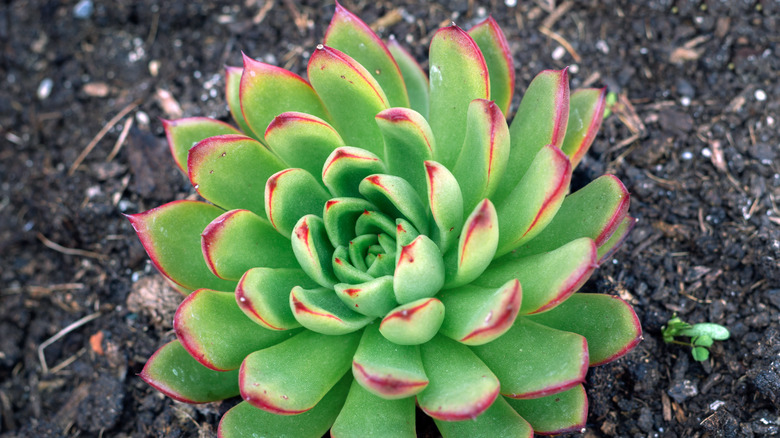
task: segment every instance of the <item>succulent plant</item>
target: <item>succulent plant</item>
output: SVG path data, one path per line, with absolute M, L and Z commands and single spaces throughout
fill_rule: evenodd
M 244 68 L 227 68 L 226 91 L 229 108 L 238 128 L 220 121 L 197 117 L 163 122 L 174 160 L 206 201 L 180 200 L 128 217 L 155 266 L 185 296 L 173 319 L 177 339 L 161 347 L 146 363 L 140 377 L 173 399 L 195 404 L 240 396 L 244 399 L 222 416 L 219 436 L 320 436 L 330 430 L 333 437 L 415 436 L 415 405 L 432 418 L 444 436 L 528 436 L 582 429 L 588 410 L 583 384 L 588 367 L 609 362 L 635 347 L 642 334 L 633 308 L 615 296 L 575 292 L 624 239 L 635 221 L 627 214 L 629 195 L 617 177 L 606 175 L 568 195 L 572 171 L 591 144 L 603 118 L 605 89 L 584 89 L 569 93 L 567 70 L 542 72 L 529 84 L 510 126 L 507 121 L 514 90 L 514 66 L 504 34 L 490 17 L 467 32 L 454 25 L 437 30 L 430 43 L 429 76 L 394 39 L 385 44 L 358 18 L 338 4 L 325 38 L 308 59 L 307 80 L 288 71 L 244 57 Z

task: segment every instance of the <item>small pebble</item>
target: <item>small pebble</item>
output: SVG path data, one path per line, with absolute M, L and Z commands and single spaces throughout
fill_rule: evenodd
M 767 95 L 765 91 L 761 89 L 757 89 L 754 93 L 754 96 L 757 101 L 762 102 L 766 100 L 767 99 Z
M 571 64 L 569 67 L 569 73 L 573 74 L 577 74 L 579 71 L 579 66 L 576 64 Z
M 595 45 L 598 50 L 605 54 L 609 54 L 610 49 L 607 43 L 603 40 L 598 40 Z
M 681 157 L 682 159 L 687 161 L 692 159 L 693 158 L 693 154 L 689 151 L 684 151 L 681 155 Z
M 717 411 L 721 406 L 725 405 L 725 402 L 720 400 L 716 400 L 709 405 L 710 410 L 715 411 Z
M 92 14 L 94 9 L 93 4 L 91 0 L 81 0 L 74 6 L 73 10 L 73 14 L 75 18 L 80 19 L 88 19 Z
M 702 156 L 709 158 L 712 156 L 712 151 L 708 148 L 703 148 L 701 152 Z
M 691 102 L 691 99 L 687 96 L 683 96 L 680 100 L 680 104 L 685 107 L 686 107 L 690 106 Z
M 53 80 L 50 78 L 44 78 L 40 83 L 37 90 L 37 98 L 40 100 L 44 100 L 49 97 L 53 88 Z
M 515 0 L 505 0 L 505 5 L 509 7 L 514 7 L 517 5 L 517 1 Z
M 565 56 L 566 52 L 566 50 L 561 46 L 557 46 L 554 50 L 551 55 L 552 59 L 556 60 L 560 60 L 561 59 Z

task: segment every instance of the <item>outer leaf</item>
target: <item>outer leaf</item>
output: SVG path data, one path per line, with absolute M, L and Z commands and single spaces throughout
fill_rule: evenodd
M 418 404 L 424 412 L 435 419 L 447 421 L 458 421 L 476 418 L 490 407 L 499 394 L 499 381 L 487 366 L 466 346 L 442 336 L 438 336 L 421 346 L 423 364 L 431 383 L 417 396 Z
M 642 332 L 640 323 L 633 309 L 624 301 L 616 296 L 580 293 L 573 295 L 567 300 L 548 312 L 526 317 L 533 321 L 547 326 L 580 334 L 587 339 L 590 356 L 590 365 L 595 366 L 610 362 L 624 355 L 638 344 L 642 338 Z
M 470 36 L 455 24 L 438 30 L 431 41 L 429 58 L 430 66 L 430 109 L 429 120 L 436 139 L 436 160 L 448 167 L 453 166 L 456 160 L 465 136 L 468 104 L 475 99 L 488 99 L 490 94 L 490 86 L 487 66 L 478 46 Z
M 283 268 L 297 268 L 298 264 L 295 256 L 290 249 L 290 242 L 282 236 L 278 234 L 268 221 L 247 210 L 232 210 L 221 215 L 209 224 L 202 233 L 202 250 L 203 256 L 212 272 L 219 277 L 228 280 L 239 280 L 248 269 L 256 267 Z
M 606 88 L 599 89 L 589 88 L 575 91 L 571 95 L 568 125 L 564 140 L 561 147 L 563 151 L 570 159 L 573 169 L 577 166 L 590 147 L 602 123 L 604 110 L 606 106 Z
M 446 309 L 446 314 L 440 332 L 453 339 L 468 345 L 480 345 L 490 342 L 504 334 L 514 323 L 521 305 L 522 295 L 520 283 L 516 279 L 509 281 L 499 289 L 490 289 L 470 286 L 449 290 L 439 295 Z
M 383 276 L 358 284 L 354 284 L 340 283 L 335 285 L 335 291 L 337 296 L 350 308 L 359 313 L 370 316 L 377 317 L 382 317 L 398 305 L 393 290 L 393 276 Z
M 199 142 L 210 137 L 228 134 L 240 134 L 242 133 L 226 123 L 206 117 L 193 117 L 170 121 L 166 120 L 162 120 L 170 150 L 175 162 L 179 169 L 185 172 L 187 171 L 187 158 L 189 150 Z
M 410 221 L 421 234 L 427 234 L 427 217 L 426 210 L 420 198 L 409 183 L 400 177 L 380 174 L 366 177 L 360 184 L 359 189 L 361 194 L 385 213 L 395 218 L 402 217 Z
M 289 237 L 300 218 L 308 214 L 321 214 L 324 206 L 330 196 L 319 184 L 313 175 L 302 169 L 291 168 L 273 174 L 266 182 L 265 193 L 265 206 L 266 214 L 272 225 L 284 236 Z
M 434 161 L 425 161 L 425 166 L 427 177 L 428 200 L 434 225 L 431 235 L 443 254 L 446 254 L 457 240 L 463 224 L 463 202 L 461 190 L 457 181 L 447 168 Z
M 435 419 L 435 423 L 444 438 L 470 437 L 475 438 L 533 438 L 534 431 L 529 423 L 518 414 L 507 402 L 503 397 L 498 397 L 489 409 L 475 419 L 459 421 L 444 421 Z
M 293 229 L 292 238 L 292 248 L 299 265 L 309 277 L 323 287 L 330 288 L 338 281 L 333 272 L 331 261 L 334 251 L 333 247 L 328 239 L 323 220 L 315 215 L 306 215 L 299 220 Z
M 384 163 L 375 155 L 363 149 L 352 147 L 342 147 L 335 150 L 327 159 L 322 172 L 322 180 L 333 196 L 350 197 L 361 197 L 359 190 L 359 185 L 363 179 L 369 175 L 387 172 Z
M 316 289 L 305 289 L 295 286 L 290 295 L 290 306 L 295 317 L 301 325 L 313 331 L 328 335 L 342 335 L 357 331 L 372 321 L 375 318 L 354 312 L 348 307 L 329 289 L 322 288 Z
M 507 399 L 508 403 L 522 416 L 527 419 L 532 426 L 536 434 L 545 435 L 555 435 L 573 432 L 583 432 L 587 418 L 588 403 L 584 388 L 581 384 L 563 392 L 536 399 L 520 400 Z
M 428 77 L 412 55 L 401 47 L 392 34 L 387 45 L 389 51 L 397 63 L 403 77 L 408 93 L 411 108 L 427 118 L 429 107 L 429 90 Z
M 331 242 L 337 246 L 341 245 L 344 246 L 349 244 L 350 240 L 355 237 L 355 223 L 358 217 L 366 211 L 376 209 L 372 204 L 360 198 L 343 197 L 345 198 L 332 198 L 326 202 L 323 214 L 323 219 L 326 231 Z
M 390 107 L 409 107 L 409 101 L 404 80 L 398 66 L 385 45 L 379 38 L 363 21 L 336 2 L 336 8 L 332 19 L 325 35 L 324 44 L 340 51 L 351 57 L 366 69 L 381 87 L 388 99 Z
M 469 283 L 481 275 L 494 258 L 499 240 L 499 222 L 494 205 L 486 199 L 476 206 L 464 224 L 459 240 L 458 251 L 449 252 L 445 259 L 446 277 L 445 288 L 457 287 Z
M 265 216 L 262 192 L 264 183 L 270 176 L 287 166 L 257 141 L 245 136 L 230 135 L 209 138 L 199 143 L 191 149 L 187 163 L 190 181 L 202 197 L 226 209 L 247 209 L 261 216 Z
M 298 286 L 309 288 L 315 288 L 317 284 L 313 281 L 300 269 L 253 268 L 247 271 L 239 282 L 235 292 L 237 302 L 244 314 L 263 327 L 273 330 L 288 330 L 301 326 L 294 317 L 289 305 L 289 296 L 293 287 Z
M 240 94 L 240 87 L 243 68 L 241 67 L 225 66 L 226 98 L 231 115 L 233 119 L 239 127 L 243 134 L 249 136 L 255 136 L 254 132 L 250 128 L 245 119 L 241 109 Z
M 166 395 L 176 400 L 187 403 L 203 403 L 221 400 L 232 397 L 238 394 L 237 371 L 221 372 L 207 368 L 190 356 L 177 339 L 168 343 L 156 351 L 148 361 L 139 375 L 143 380 Z
M 484 57 L 489 72 L 490 84 L 490 100 L 495 101 L 505 116 L 509 114 L 515 83 L 515 69 L 508 43 L 504 34 L 494 19 L 490 15 L 488 18 L 471 28 L 468 33 L 478 45 Z
M 404 304 L 420 299 L 434 296 L 444 284 L 445 278 L 445 270 L 442 256 L 437 246 L 426 235 L 418 235 L 409 245 L 401 246 L 400 239 L 396 255 L 393 286 L 396 299 L 399 303 Z
M 142 213 L 126 216 L 131 223 L 155 267 L 184 293 L 203 287 L 218 290 L 228 291 L 235 289 L 235 283 L 218 278 L 208 268 L 200 250 L 201 244 L 200 234 L 207 225 L 224 211 L 212 205 L 195 201 L 175 201 Z
M 388 400 L 377 396 L 369 392 L 356 382 L 353 382 L 346 402 L 331 430 L 331 438 L 361 438 L 373 436 L 379 436 L 391 438 L 416 438 L 415 427 L 415 406 L 414 399 L 410 397 L 398 400 Z
M 493 199 L 497 203 L 504 199 L 514 188 L 526 172 L 540 149 L 546 145 L 561 146 L 566 132 L 569 110 L 569 90 L 567 69 L 559 71 L 549 70 L 539 73 L 528 87 L 510 127 L 511 149 L 505 173 Z
M 598 264 L 602 263 L 613 255 L 617 251 L 633 229 L 637 221 L 638 220 L 630 216 L 625 216 L 624 218 L 609 238 L 601 244 L 598 249 Z
M 397 307 L 385 316 L 379 328 L 382 335 L 391 342 L 401 345 L 415 345 L 427 342 L 437 334 L 444 317 L 444 306 L 437 298 L 423 298 Z
M 242 398 L 254 406 L 271 413 L 285 415 L 300 414 L 313 408 L 344 375 L 350 369 L 351 359 L 357 347 L 360 337 L 357 332 L 341 336 L 324 335 L 310 331 L 305 331 L 282 343 L 248 355 L 240 367 L 239 382 Z
M 314 116 L 297 112 L 287 112 L 281 114 L 272 120 L 265 132 L 265 141 L 271 150 L 288 165 L 284 167 L 298 167 L 306 170 L 313 175 L 320 175 L 324 163 L 333 150 L 345 144 L 336 130 L 323 120 Z
M 284 332 L 268 330 L 260 326 L 243 314 L 237 305 L 234 294 L 229 292 L 219 292 L 206 289 L 199 289 L 187 297 L 178 308 L 174 318 L 174 327 L 178 339 L 191 355 L 203 365 L 217 371 L 224 371 L 238 369 L 242 361 L 248 354 L 281 342 L 292 336 L 294 332 Z
M 301 77 L 281 68 L 263 63 L 244 55 L 244 72 L 241 79 L 240 90 L 240 98 L 242 113 L 247 123 L 258 138 L 262 138 L 270 122 L 277 116 L 285 112 L 295 111 L 312 115 L 325 120 L 329 120 L 328 115 L 320 99 L 309 84 Z
M 310 58 L 307 70 L 309 79 L 317 93 L 322 99 L 333 120 L 333 124 L 342 135 L 347 144 L 363 148 L 378 155 L 382 154 L 383 146 L 380 132 L 373 119 L 380 112 L 389 107 L 388 100 L 380 85 L 365 68 L 349 56 L 331 47 L 319 45 Z

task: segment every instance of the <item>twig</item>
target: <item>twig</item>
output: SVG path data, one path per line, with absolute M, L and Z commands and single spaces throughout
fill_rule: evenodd
M 37 349 L 39 361 L 41 362 L 42 371 L 44 375 L 49 373 L 49 369 L 47 365 L 44 350 L 49 346 L 71 332 L 102 315 L 100 312 L 96 312 L 81 318 L 67 326 L 51 337 L 43 342 Z
M 568 41 L 559 34 L 543 26 L 539 26 L 539 31 L 543 34 L 551 38 L 560 44 L 571 55 L 575 62 L 581 62 L 582 58 Z
M 257 25 L 263 22 L 268 12 L 274 7 L 275 1 L 273 0 L 267 0 L 264 4 L 259 10 L 252 20 L 253 24 Z
M 79 358 L 85 353 L 86 353 L 86 349 L 83 348 L 75 354 L 69 357 L 50 369 L 50 374 L 56 374 L 60 371 L 74 362 Z
M 37 236 L 42 243 L 49 248 L 64 254 L 81 256 L 95 258 L 102 260 L 108 259 L 108 256 L 96 252 L 78 249 L 64 247 L 52 241 L 39 232 Z
M 106 162 L 109 162 L 113 160 L 119 152 L 125 141 L 132 125 L 134 120 L 131 116 L 130 118 L 126 119 L 123 129 L 114 146 L 112 150 L 106 159 Z
M 385 29 L 394 25 L 399 22 L 403 19 L 402 12 L 402 8 L 395 8 L 379 18 L 369 26 L 372 30 L 376 32 L 381 29 Z
M 102 138 L 123 118 L 140 104 L 141 100 L 140 99 L 131 103 L 124 108 L 107 123 L 89 143 L 76 159 L 69 169 L 68 172 L 68 176 L 72 176 L 78 167 L 86 157 L 95 147 Z
M 552 29 L 555 23 L 563 16 L 564 16 L 573 5 L 573 1 L 566 1 L 557 7 L 556 7 L 542 23 L 541 26 L 548 29 Z

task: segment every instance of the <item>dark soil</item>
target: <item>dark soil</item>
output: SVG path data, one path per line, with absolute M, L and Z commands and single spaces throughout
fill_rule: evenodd
M 590 415 L 584 436 L 659 437 L 753 437 L 780 435 L 780 209 L 780 134 L 780 5 L 775 1 L 579 1 L 555 21 L 550 18 L 554 7 L 567 8 L 568 2 L 525 1 L 516 6 L 461 0 L 424 5 L 409 2 L 343 1 L 384 36 L 395 34 L 423 60 L 433 31 L 452 20 L 467 28 L 491 12 L 507 33 L 517 64 L 519 94 L 539 70 L 570 65 L 572 86 L 604 86 L 625 96 L 625 105 L 609 119 L 574 179 L 580 185 L 607 171 L 617 174 L 632 193 L 631 213 L 640 220 L 624 248 L 595 274 L 584 290 L 618 294 L 634 305 L 644 328 L 645 341 L 625 358 L 589 372 Z M 301 72 L 313 47 L 320 41 L 335 5 L 298 4 L 285 0 L 226 2 L 103 1 L 7 0 L 0 5 L 0 181 L 0 437 L 95 436 L 214 436 L 218 418 L 233 402 L 195 406 L 176 403 L 150 388 L 136 376 L 151 353 L 171 336 L 171 316 L 179 299 L 156 274 L 122 212 L 134 213 L 195 193 L 170 160 L 159 118 L 205 115 L 227 120 L 222 78 L 223 64 L 240 65 L 242 53 Z M 726 324 L 733 338 L 715 344 L 709 362 L 694 362 L 686 348 L 662 343 L 660 328 L 675 312 L 688 321 Z M 73 172 L 68 172 L 90 142 L 120 111 L 130 112 L 114 124 Z M 134 121 L 115 156 L 111 153 L 127 120 Z

